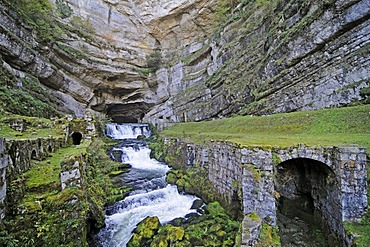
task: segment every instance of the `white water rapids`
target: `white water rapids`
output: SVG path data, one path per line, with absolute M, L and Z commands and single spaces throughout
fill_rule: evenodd
M 140 124 L 107 124 L 107 135 L 112 138 L 117 139 L 124 139 L 121 145 L 113 149 L 122 151 L 122 163 L 127 163 L 131 165 L 130 171 L 123 175 L 122 181 L 135 189 L 123 200 L 106 209 L 106 227 L 99 232 L 97 236 L 100 246 L 126 246 L 132 235 L 132 232 L 138 223 L 148 216 L 157 216 L 162 224 L 170 221 L 176 218 L 184 216 L 195 211 L 190 209 L 196 197 L 187 195 L 182 195 L 178 193 L 176 186 L 168 185 L 165 181 L 166 172 L 170 169 L 167 165 L 150 158 L 150 151 L 145 142 L 126 138 L 135 138 L 139 135 L 150 136 L 150 130 L 148 125 Z

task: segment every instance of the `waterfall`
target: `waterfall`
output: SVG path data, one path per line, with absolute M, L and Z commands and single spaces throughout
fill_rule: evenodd
M 114 139 L 124 139 L 121 144 L 112 150 L 122 150 L 122 162 L 127 163 L 131 165 L 130 171 L 122 176 L 122 181 L 127 185 L 134 189 L 129 196 L 109 207 L 105 210 L 106 216 L 106 227 L 101 230 L 97 235 L 98 241 L 101 246 L 125 246 L 132 236 L 132 232 L 138 223 L 148 216 L 157 216 L 162 224 L 170 221 L 176 218 L 184 216 L 195 211 L 190 209 L 196 197 L 187 195 L 182 195 L 178 193 L 176 186 L 168 185 L 165 180 L 166 173 L 170 168 L 165 164 L 150 158 L 150 150 L 144 141 L 132 140 L 126 138 L 134 138 L 138 135 L 150 136 L 150 129 L 148 125 L 142 124 L 107 124 L 107 135 Z
M 110 123 L 112 124 L 107 124 L 107 126 L 106 135 L 111 138 L 115 139 L 119 139 L 136 138 L 140 135 L 147 137 L 151 137 L 151 130 L 149 125 L 147 124 L 132 124 L 134 123 L 128 124 L 124 124 Z

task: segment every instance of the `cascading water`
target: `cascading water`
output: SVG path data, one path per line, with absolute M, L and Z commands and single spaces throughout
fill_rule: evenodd
M 101 246 L 125 246 L 131 237 L 131 233 L 138 223 L 148 216 L 157 216 L 162 224 L 177 218 L 196 211 L 190 209 L 196 197 L 192 196 L 179 194 L 176 187 L 172 185 L 168 185 L 165 180 L 166 173 L 170 169 L 167 165 L 150 158 L 150 151 L 145 142 L 129 138 L 135 138 L 139 135 L 143 135 L 149 137 L 151 133 L 149 126 L 144 124 L 107 124 L 107 136 L 116 139 L 124 139 L 121 144 L 112 150 L 122 150 L 122 163 L 127 163 L 131 165 L 131 170 L 122 177 L 122 182 L 134 189 L 129 196 L 106 209 L 106 227 L 99 232 L 97 236 L 99 242 Z

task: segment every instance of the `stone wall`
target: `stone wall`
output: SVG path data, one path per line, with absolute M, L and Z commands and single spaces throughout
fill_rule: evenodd
M 9 184 L 20 175 L 30 169 L 32 160 L 43 160 L 50 156 L 60 148 L 66 147 L 72 144 L 71 136 L 74 132 L 78 132 L 82 134 L 82 138 L 86 140 L 90 140 L 97 135 L 95 127 L 95 122 L 90 114 L 86 114 L 83 119 L 74 119 L 71 117 L 67 119 L 55 119 L 59 124 L 64 122 L 63 129 L 65 136 L 55 137 L 51 136 L 43 138 L 8 140 L 10 139 L 0 138 L 0 223 L 5 216 L 9 206 L 15 203 L 11 201 L 24 196 L 25 190 L 19 189 L 16 198 L 7 197 L 8 184 Z M 62 173 L 61 175 L 62 189 L 72 186 L 76 186 L 80 187 L 83 183 L 83 176 L 85 172 L 85 157 L 82 156 L 65 161 L 62 165 Z M 26 129 L 26 124 L 20 119 L 11 121 L 10 120 L 9 125 L 16 130 L 21 131 Z
M 85 172 L 86 170 L 86 157 L 81 154 L 80 156 L 76 157 L 71 157 L 70 159 L 64 160 L 61 163 L 61 169 L 62 171 L 60 175 L 62 187 L 62 190 L 66 189 L 66 188 L 75 186 L 81 189 L 84 183 L 84 179 L 86 176 Z
M 243 215 L 255 213 L 266 223 L 275 226 L 277 220 L 276 215 L 277 203 L 280 193 L 284 196 L 285 185 L 278 184 L 275 178 L 278 169 L 287 161 L 296 161 L 302 159 L 313 162 L 320 162 L 327 170 L 332 172 L 333 176 L 328 173 L 320 179 L 325 181 L 318 183 L 317 177 L 313 176 L 312 181 L 315 185 L 310 193 L 315 197 L 314 202 L 315 207 L 321 212 L 323 220 L 333 234 L 340 237 L 349 245 L 350 239 L 344 234 L 343 221 L 355 222 L 360 220 L 367 210 L 366 157 L 365 149 L 357 147 L 307 147 L 302 145 L 286 148 L 268 150 L 256 147 L 251 148 L 241 147 L 233 143 L 221 142 L 211 142 L 201 145 L 183 142 L 179 139 L 165 139 L 166 154 L 171 157 L 171 162 L 181 167 L 185 168 L 196 164 L 208 170 L 208 178 L 222 202 L 231 204 L 235 192 L 241 194 Z M 319 184 L 327 186 L 318 189 Z
M 62 137 L 58 138 L 50 137 L 48 138 L 39 138 L 24 140 L 7 140 L 4 138 L 0 138 L 0 171 L 1 175 L 0 192 L 0 223 L 5 216 L 8 206 L 12 204 L 9 197 L 7 199 L 7 184 L 9 184 L 18 176 L 30 169 L 31 164 L 31 160 L 43 160 L 58 149 L 66 146 L 65 139 Z M 25 195 L 17 195 L 17 197 L 22 197 Z M 20 192 L 24 191 L 20 189 Z
M 5 138 L 0 138 L 0 222 L 5 216 L 5 207 L 6 191 L 7 187 L 6 174 L 6 169 L 8 165 L 8 157 L 5 151 L 5 147 L 6 143 L 5 142 Z

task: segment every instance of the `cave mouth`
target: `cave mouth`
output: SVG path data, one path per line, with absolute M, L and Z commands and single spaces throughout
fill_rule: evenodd
M 75 145 L 80 145 L 81 143 L 82 138 L 82 134 L 79 132 L 75 132 L 71 135 L 74 146 Z
M 125 116 L 113 116 L 111 117 L 113 121 L 113 122 L 118 123 L 137 123 L 139 122 L 137 118 L 133 117 Z
M 277 167 L 275 183 L 275 189 L 277 193 L 277 220 L 281 241 L 283 246 L 328 246 L 329 235 L 331 234 L 330 229 L 331 212 L 329 212 L 335 200 L 334 195 L 336 182 L 334 172 L 325 164 L 315 160 L 304 158 L 297 158 L 280 163 Z

